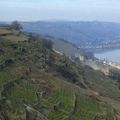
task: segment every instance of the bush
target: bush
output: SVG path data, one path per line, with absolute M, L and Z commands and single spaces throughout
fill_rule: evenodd
M 43 39 L 42 42 L 43 47 L 45 47 L 49 49 L 52 49 L 53 47 L 53 42 L 50 40 Z

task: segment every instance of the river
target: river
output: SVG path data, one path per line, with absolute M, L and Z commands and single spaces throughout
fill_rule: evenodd
M 115 62 L 120 63 L 120 49 L 116 49 L 118 50 L 113 50 L 105 52 L 97 53 L 96 52 L 94 56 L 99 59 L 104 60 L 105 59 L 106 60 Z

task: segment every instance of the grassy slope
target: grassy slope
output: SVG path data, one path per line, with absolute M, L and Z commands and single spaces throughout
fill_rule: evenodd
M 5 28 L 1 28 L 0 26 L 0 35 L 3 34 L 11 34 L 13 32 Z
M 65 41 L 61 39 L 57 39 L 50 37 L 47 38 L 53 41 L 53 48 L 58 51 L 65 54 L 65 55 L 69 56 L 73 55 L 72 56 L 76 54 L 78 54 L 82 55 L 82 52 L 78 49 L 76 48 L 78 47 L 76 47 L 72 44 L 69 42 Z
M 17 35 L 18 33 L 19 32 L 8 28 L 0 27 L 0 33 L 0 37 L 3 39 L 7 39 L 13 41 L 23 41 L 28 40 L 28 37 L 26 35 L 22 34 Z M 6 36 L 4 35 L 5 36 L 1 36 L 2 34 L 6 34 Z
M 26 115 L 24 104 L 29 105 L 46 116 L 50 120 L 60 120 L 62 119 L 67 120 L 69 116 L 71 120 L 78 120 L 80 119 L 85 120 L 91 120 L 95 119 L 100 120 L 105 120 L 106 118 L 109 120 L 113 120 L 113 117 L 119 116 L 120 108 L 119 97 L 120 99 L 120 92 L 115 83 L 111 80 L 100 73 L 88 68 L 82 68 L 81 66 L 77 66 L 66 58 L 65 56 L 60 56 L 55 53 L 47 48 L 42 46 L 42 40 L 35 40 L 37 41 L 32 40 L 28 42 L 20 42 L 18 43 L 13 41 L 5 40 L 0 40 L 0 48 L 3 50 L 0 53 L 1 64 L 6 60 L 12 58 L 14 63 L 8 65 L 3 69 L 0 70 L 0 84 L 1 88 L 2 98 L 0 99 L 1 113 L 0 117 L 4 117 L 3 116 L 2 112 L 7 111 L 6 115 L 8 116 L 10 120 L 25 120 L 25 113 Z M 36 93 L 40 93 L 44 91 L 46 93 L 44 97 L 38 100 Z M 47 60 L 52 61 L 50 65 L 45 59 L 47 56 Z M 83 86 L 83 82 L 87 86 L 87 90 Z M 57 110 L 53 109 L 59 103 Z M 60 71 L 64 66 L 66 70 Z M 13 81 L 12 85 L 9 81 Z M 74 75 L 75 74 L 74 78 L 70 78 Z M 8 84 L 8 87 L 4 86 Z M 63 74 L 64 71 L 66 75 Z M 96 92 L 98 93 L 96 96 Z

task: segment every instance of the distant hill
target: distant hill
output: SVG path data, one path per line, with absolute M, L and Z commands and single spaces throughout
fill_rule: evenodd
M 79 49 L 73 44 L 69 42 L 64 40 L 65 39 L 57 39 L 53 37 L 49 36 L 46 36 L 42 37 L 50 40 L 53 42 L 53 49 L 54 49 L 62 53 L 63 54 L 65 54 L 67 56 L 75 56 L 75 54 L 84 55 L 83 51 Z
M 26 22 L 22 23 L 24 31 L 31 32 L 40 33 L 44 35 L 49 35 L 57 38 L 64 39 L 78 46 L 83 46 L 81 47 L 88 46 L 86 47 L 90 46 L 90 47 L 94 45 L 95 46 L 100 47 L 97 45 L 103 45 L 109 43 L 109 46 L 114 47 L 110 45 L 114 43 L 115 45 L 119 43 L 120 44 L 120 23 L 104 22 L 95 22 L 97 21 L 89 22 L 68 22 L 70 21 L 62 22 L 44 22 L 40 21 L 38 22 Z M 107 47 L 107 46 L 108 45 L 104 46 Z M 120 45 L 118 46 L 116 47 L 119 47 Z

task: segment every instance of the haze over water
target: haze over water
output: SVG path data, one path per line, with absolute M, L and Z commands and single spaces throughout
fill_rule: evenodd
M 95 56 L 97 58 L 103 60 L 105 59 L 106 60 L 115 62 L 120 63 L 120 49 L 116 50 L 114 50 L 101 53 L 96 53 Z

